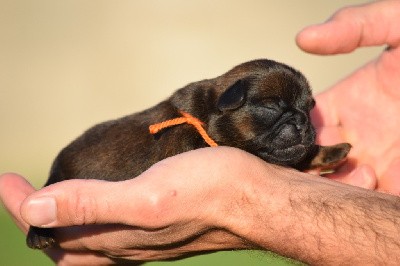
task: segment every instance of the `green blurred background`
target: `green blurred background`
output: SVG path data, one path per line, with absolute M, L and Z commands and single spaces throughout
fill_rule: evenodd
M 27 177 L 38 189 L 44 182 L 53 159 L 61 148 L 93 124 L 147 108 L 164 99 L 175 90 L 190 82 L 217 76 L 239 63 L 258 58 L 269 58 L 284 62 L 301 70 L 308 78 L 315 92 L 324 90 L 376 55 L 381 48 L 362 49 L 349 55 L 322 57 L 305 54 L 296 47 L 294 40 L 296 33 L 306 25 L 322 22 L 342 6 L 366 2 L 353 0 L 322 1 L 318 0 L 258 0 L 237 1 L 229 0 L 181 0 L 159 1 L 148 0 L 134 1 L 106 1 L 0 0 L 0 172 L 17 172 Z M 4 210 L 0 208 L 0 265 L 52 265 L 39 251 L 32 251 L 25 247 L 23 236 L 12 223 Z M 164 264 L 181 265 L 288 265 L 294 263 L 261 252 L 245 251 L 241 252 L 222 252 Z

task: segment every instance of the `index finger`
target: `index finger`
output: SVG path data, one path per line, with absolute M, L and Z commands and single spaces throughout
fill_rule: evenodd
M 389 0 L 385 1 L 379 1 L 359 6 L 347 7 L 342 9 L 337 12 L 326 22 L 322 24 L 310 26 L 301 31 L 296 37 L 296 41 L 299 47 L 305 51 L 316 54 L 328 54 L 349 53 L 359 47 L 367 46 L 388 45 L 392 47 L 397 47 L 400 43 L 400 30 L 397 28 L 400 23 L 400 1 L 396 0 Z
M 13 173 L 8 173 L 0 175 L 0 198 L 4 206 L 8 211 L 17 225 L 25 234 L 28 230 L 29 226 L 22 218 L 20 212 L 20 208 L 23 201 L 31 194 L 36 190 L 31 185 L 30 183 L 21 176 Z

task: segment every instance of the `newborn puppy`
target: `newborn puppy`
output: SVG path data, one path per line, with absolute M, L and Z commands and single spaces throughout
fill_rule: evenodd
M 286 65 L 270 60 L 256 60 L 239 65 L 219 77 L 192 83 L 174 93 L 170 98 L 147 110 L 94 126 L 61 151 L 54 162 L 46 186 L 61 181 L 71 179 L 100 179 L 112 181 L 131 179 L 138 175 L 160 160 L 187 151 L 204 147 L 217 145 L 237 147 L 255 155 L 268 162 L 301 170 L 316 168 L 332 168 L 345 159 L 351 145 L 345 143 L 324 147 L 315 144 L 315 131 L 311 124 L 309 111 L 316 105 L 305 77 L 301 73 Z M 27 239 L 28 247 L 40 249 L 50 247 L 56 243 L 51 230 L 31 227 Z M 149 133 L 149 126 L 156 127 L 153 131 Z

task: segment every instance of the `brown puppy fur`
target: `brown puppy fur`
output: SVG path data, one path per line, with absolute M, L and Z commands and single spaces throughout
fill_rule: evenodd
M 301 73 L 286 65 L 270 60 L 256 60 L 239 65 L 219 77 L 192 83 L 174 93 L 170 98 L 147 110 L 94 126 L 60 152 L 53 164 L 47 185 L 64 180 L 73 179 L 100 179 L 114 181 L 130 179 L 138 175 L 160 160 L 183 152 L 208 146 L 192 125 L 184 124 L 165 129 L 155 135 L 149 134 L 149 126 L 158 123 L 181 116 L 180 111 L 188 113 L 202 121 L 207 132 L 218 145 L 236 147 L 258 156 L 268 162 L 295 168 L 301 170 L 315 168 L 333 167 L 344 159 L 350 149 L 350 145 L 345 143 L 327 147 L 315 145 L 315 131 L 311 124 L 309 112 L 315 105 L 310 88 L 305 78 Z M 32 248 L 45 248 L 53 245 L 55 241 L 50 229 L 43 229 L 32 227 L 27 238 L 27 245 Z

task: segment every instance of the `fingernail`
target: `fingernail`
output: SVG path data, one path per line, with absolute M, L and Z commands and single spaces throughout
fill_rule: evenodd
M 27 204 L 27 212 L 25 217 L 27 222 L 33 226 L 42 227 L 47 227 L 56 221 L 57 207 L 55 199 L 51 197 L 40 197 L 35 199 L 31 199 Z

